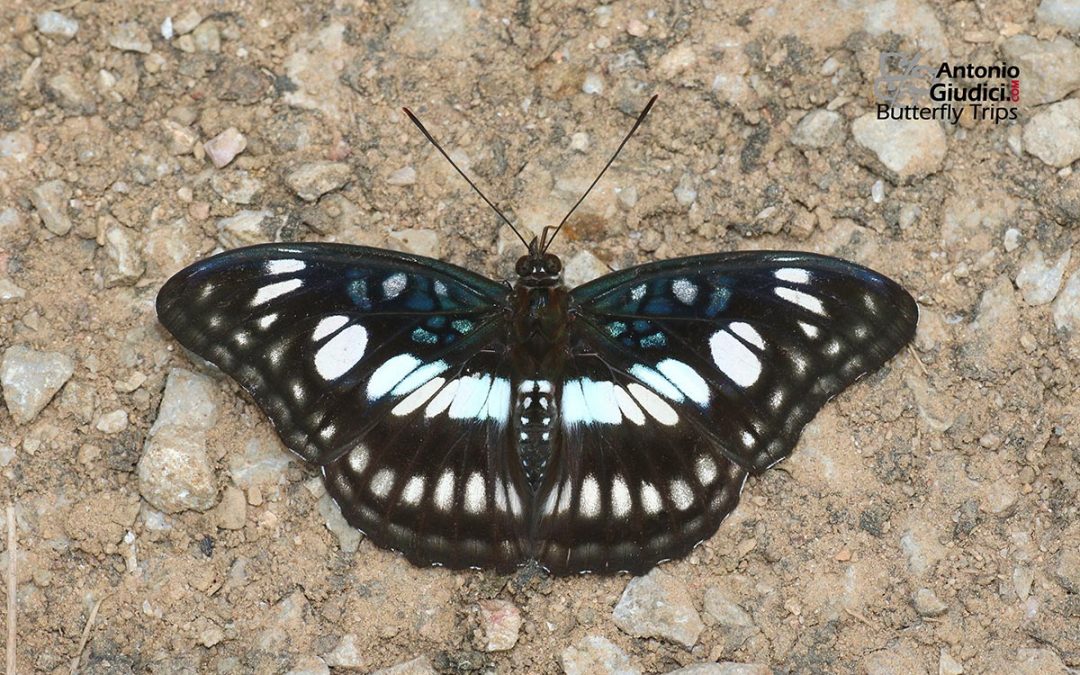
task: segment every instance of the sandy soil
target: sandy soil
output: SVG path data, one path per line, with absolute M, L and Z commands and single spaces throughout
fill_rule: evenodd
M 34 27 L 44 3 L 6 2 L 0 11 L 0 276 L 23 291 L 0 303 L 0 344 L 68 355 L 75 372 L 47 407 L 25 423 L 0 410 L 0 500 L 16 505 L 19 544 L 17 672 L 113 673 L 270 672 L 378 669 L 422 657 L 439 672 L 558 672 L 575 667 L 565 651 L 599 635 L 624 652 L 629 668 L 658 673 L 712 660 L 760 664 L 781 672 L 1051 672 L 1080 667 L 1077 341 L 1052 318 L 1059 303 L 1029 301 L 1016 279 L 1036 253 L 1076 273 L 1080 177 L 1019 150 L 1019 131 L 1036 110 L 1024 105 L 1015 124 L 966 121 L 943 127 L 944 157 L 924 176 L 901 181 L 876 165 L 851 134 L 852 122 L 872 109 L 879 52 L 888 48 L 990 63 L 1013 34 L 1076 40 L 1076 34 L 1035 19 L 1034 1 L 870 3 L 622 2 L 585 9 L 562 3 L 201 2 L 197 27 L 184 25 L 185 6 L 136 1 L 62 3 L 61 14 L 79 23 L 72 39 Z M 797 248 L 839 255 L 879 269 L 904 284 L 919 301 L 923 317 L 914 347 L 831 402 L 808 428 L 792 459 L 748 485 L 738 512 L 687 559 L 663 565 L 706 626 L 692 646 L 624 633 L 611 614 L 629 578 L 513 576 L 420 569 L 364 541 L 351 553 L 327 526 L 315 469 L 293 460 L 232 506 L 162 515 L 141 498 L 136 468 L 170 368 L 199 369 L 155 322 L 153 298 L 167 276 L 221 245 L 271 240 L 337 241 L 409 248 L 504 279 L 521 249 L 399 112 L 410 105 L 489 193 L 530 229 L 559 220 L 654 91 L 661 97 L 651 117 L 554 248 L 587 271 L 718 249 Z M 217 488 L 228 494 L 231 462 L 255 445 L 279 460 L 284 453 L 265 419 L 231 381 L 215 378 L 219 417 L 207 440 Z M 317 201 L 303 201 L 284 177 L 318 159 L 345 162 L 352 177 Z M 514 648 L 487 652 L 481 600 L 510 601 L 523 622 Z M 827 107 L 841 115 L 840 135 L 826 148 L 796 147 L 790 137 L 806 111 Z M 62 180 L 69 232 L 47 228 L 32 190 Z M 202 145 L 231 126 L 243 133 L 247 147 L 223 169 L 212 165 Z M 218 222 L 243 210 L 270 211 L 253 230 L 223 228 Z M 706 598 L 741 608 L 735 619 Z

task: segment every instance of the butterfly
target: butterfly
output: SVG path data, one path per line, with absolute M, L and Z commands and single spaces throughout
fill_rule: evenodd
M 683 556 L 713 534 L 738 502 L 745 481 L 790 455 L 802 429 L 828 400 L 864 374 L 880 367 L 913 338 L 919 309 L 900 285 L 871 269 L 835 258 L 802 252 L 728 252 L 665 260 L 622 269 L 569 290 L 561 282 L 561 260 L 547 250 L 562 224 L 529 241 L 512 284 L 496 282 L 461 267 L 421 256 L 368 247 L 323 243 L 264 244 L 224 252 L 192 265 L 166 281 L 157 298 L 158 319 L 184 347 L 213 363 L 238 382 L 269 417 L 288 449 L 320 468 L 327 489 L 348 521 L 378 546 L 399 551 L 415 564 L 508 571 L 534 561 L 554 574 L 644 572 L 661 561 Z M 443 152 L 418 119 L 405 110 L 425 135 Z M 625 139 L 642 123 L 655 96 Z

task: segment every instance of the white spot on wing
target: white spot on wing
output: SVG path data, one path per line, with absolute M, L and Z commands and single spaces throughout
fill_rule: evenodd
M 697 285 L 685 278 L 679 278 L 672 282 L 672 291 L 677 300 L 686 305 L 692 305 L 696 299 L 698 294 L 698 289 Z
M 622 418 L 617 400 L 615 398 L 613 382 L 607 381 L 601 381 L 597 382 L 584 377 L 581 381 L 581 387 L 589 421 L 610 424 L 618 424 Z
M 436 376 L 447 370 L 449 366 L 445 361 L 439 360 L 419 367 L 414 370 L 392 389 L 391 395 L 396 396 L 402 396 L 418 388 L 432 380 Z
M 799 325 L 802 330 L 807 337 L 813 339 L 818 337 L 820 331 L 816 326 L 800 321 Z
M 616 386 L 614 389 L 615 398 L 621 411 L 625 418 L 640 426 L 645 424 L 645 417 L 643 412 L 633 399 L 622 386 Z
M 492 379 L 490 375 L 477 376 L 473 375 L 459 378 L 460 385 L 447 413 L 451 419 L 480 419 L 484 417 L 485 408 L 491 387 Z
M 806 284 L 810 282 L 810 274 L 806 269 L 792 268 L 782 268 L 775 271 L 774 275 L 777 279 L 788 282 L 802 284 Z
M 775 294 L 781 298 L 810 311 L 822 316 L 827 316 L 823 305 L 819 299 L 804 292 L 781 286 L 779 286 L 774 289 Z
M 733 322 L 728 325 L 728 330 L 742 339 L 760 349 L 765 349 L 765 342 L 761 335 L 749 324 L 742 322 Z
M 420 364 L 420 360 L 410 354 L 400 354 L 391 358 L 378 367 L 371 376 L 368 382 L 366 393 L 369 401 L 377 400 L 396 386 Z
M 582 484 L 580 499 L 580 510 L 582 515 L 587 518 L 596 518 L 600 513 L 600 492 L 598 483 L 596 479 L 593 475 L 587 475 Z
M 724 330 L 717 330 L 710 340 L 711 355 L 718 368 L 737 385 L 744 387 L 750 386 L 756 382 L 761 373 L 762 365 L 757 356 L 745 345 L 731 334 Z
M 449 511 L 453 503 L 454 481 L 454 475 L 452 471 L 447 468 L 440 477 L 436 485 L 434 493 L 434 502 L 436 507 L 443 511 Z
M 685 397 L 681 391 L 677 388 L 665 377 L 655 370 L 641 364 L 636 364 L 629 369 L 629 374 L 648 385 L 658 393 L 676 402 L 682 402 Z
M 453 401 L 459 386 L 460 380 L 456 379 L 450 381 L 431 401 L 425 409 L 425 417 L 430 418 L 442 413 Z
M 511 390 L 509 380 L 505 378 L 495 378 L 488 395 L 487 412 L 487 416 L 501 425 L 505 424 L 509 417 L 511 400 Z
M 266 262 L 265 269 L 266 273 L 271 275 L 298 272 L 304 270 L 306 266 L 303 261 L 292 259 L 282 259 L 280 260 L 271 260 Z
M 642 484 L 641 493 L 641 499 L 643 508 L 647 514 L 652 514 L 659 513 L 662 507 L 662 503 L 658 490 L 651 484 L 646 482 Z
M 670 426 L 676 424 L 679 419 L 675 410 L 665 401 L 648 389 L 637 383 L 631 383 L 628 387 L 630 394 L 634 397 L 644 410 L 660 423 Z
M 386 299 L 394 299 L 405 289 L 407 282 L 407 276 L 403 273 L 399 272 L 391 275 L 384 279 L 382 283 L 383 292 Z
M 567 428 L 579 423 L 585 423 L 589 422 L 589 417 L 580 380 L 570 380 L 563 386 L 561 405 L 563 425 Z
M 264 330 L 269 329 L 278 318 L 278 313 L 270 313 L 260 318 L 257 322 L 259 328 Z
M 367 344 L 367 330 L 359 324 L 354 324 L 341 331 L 319 348 L 314 359 L 314 364 L 319 376 L 328 381 L 336 379 L 350 370 L 358 363 L 365 353 Z
M 645 284 L 641 284 L 631 289 L 631 297 L 633 301 L 639 301 L 643 299 L 646 293 L 647 288 Z
M 423 385 L 414 391 L 398 403 L 391 411 L 395 416 L 403 416 L 412 413 L 430 399 L 442 386 L 445 382 L 445 378 L 436 377 Z
M 291 279 L 270 284 L 259 289 L 251 303 L 252 306 L 258 306 L 287 293 L 297 290 L 304 284 L 300 279 Z
M 464 502 L 465 510 L 471 513 L 481 513 L 484 509 L 486 503 L 483 478 L 479 472 L 474 472 L 470 476 L 466 484 Z
M 698 457 L 695 463 L 695 474 L 700 484 L 705 487 L 710 486 L 715 480 L 718 474 L 718 468 L 713 458 L 708 455 L 703 454 Z
M 687 510 L 693 503 L 693 492 L 687 483 L 681 479 L 676 479 L 671 482 L 670 487 L 670 493 L 672 501 L 678 510 Z
M 423 476 L 413 476 L 406 484 L 403 490 L 401 498 L 405 503 L 414 506 L 420 502 L 423 494 L 425 481 Z
M 632 505 L 630 493 L 624 480 L 621 476 L 616 476 L 613 481 L 611 493 L 612 505 L 612 512 L 617 518 L 622 518 L 629 514 Z
M 348 462 L 350 468 L 355 474 L 359 475 L 363 473 L 367 466 L 369 461 L 369 452 L 366 446 L 358 445 L 349 453 Z
M 332 315 L 324 318 L 320 320 L 312 334 L 312 340 L 317 342 L 329 335 L 334 333 L 348 322 L 348 317 L 343 315 Z
M 710 398 L 710 390 L 704 379 L 689 365 L 681 361 L 673 359 L 666 359 L 657 365 L 657 369 L 681 391 L 692 400 L 702 406 L 706 405 Z
M 385 498 L 390 491 L 393 485 L 394 473 L 391 469 L 385 468 L 378 471 L 372 478 L 370 484 L 370 490 L 376 497 Z

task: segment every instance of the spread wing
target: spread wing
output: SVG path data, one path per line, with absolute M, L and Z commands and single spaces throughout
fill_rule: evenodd
M 790 454 L 802 429 L 826 401 L 861 376 L 881 366 L 913 337 L 918 313 L 914 300 L 899 285 L 874 271 L 840 260 L 806 253 L 750 252 L 685 258 L 640 266 L 597 279 L 572 291 L 574 322 L 573 354 L 560 395 L 560 441 L 538 498 L 537 531 L 541 562 L 553 570 L 643 571 L 659 560 L 681 556 L 710 535 L 736 504 L 747 473 L 759 473 Z
M 370 248 L 323 244 L 274 244 L 231 250 L 190 266 L 164 284 L 157 301 L 159 319 L 182 345 L 221 368 L 243 387 L 270 418 L 286 445 L 300 456 L 321 465 L 327 487 L 348 520 L 380 545 L 400 550 L 415 562 L 507 568 L 521 561 L 525 493 L 507 421 L 512 406 L 505 339 L 506 287 L 457 267 L 429 259 Z

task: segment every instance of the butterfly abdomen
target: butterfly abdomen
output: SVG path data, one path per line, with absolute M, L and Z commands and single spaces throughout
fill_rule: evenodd
M 538 489 L 552 453 L 557 407 L 554 402 L 554 388 L 551 380 L 537 379 L 528 379 L 520 382 L 516 391 L 513 416 L 514 436 L 517 440 L 518 454 L 528 480 L 534 492 Z

